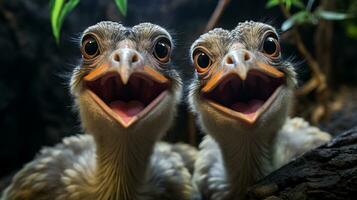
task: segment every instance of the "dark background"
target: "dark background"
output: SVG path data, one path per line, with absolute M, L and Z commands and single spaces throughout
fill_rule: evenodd
M 125 26 L 131 26 L 141 22 L 150 22 L 158 24 L 168 29 L 173 35 L 176 40 L 176 50 L 173 54 L 177 69 L 182 72 L 186 87 L 194 69 L 190 66 L 188 50 L 191 44 L 203 31 L 217 3 L 217 0 L 128 0 L 128 13 L 126 18 L 121 17 L 115 5 L 113 0 L 82 0 L 74 10 L 65 20 L 62 30 L 61 44 L 57 46 L 52 35 L 49 16 L 49 0 L 6 0 L 0 2 L 0 149 L 0 178 L 11 174 L 20 168 L 25 163 L 32 159 L 41 147 L 45 145 L 49 146 L 61 141 L 62 137 L 80 133 L 79 123 L 76 114 L 72 109 L 72 101 L 68 91 L 68 75 L 80 57 L 77 40 L 83 30 L 87 27 L 103 20 L 121 21 Z M 338 82 L 333 87 L 336 92 L 343 86 L 353 88 L 356 83 L 357 73 L 357 58 L 356 53 L 357 41 L 347 37 L 340 25 L 336 24 L 334 32 L 333 47 L 333 64 Z M 229 29 L 234 28 L 238 22 L 246 20 L 269 21 L 278 28 L 284 20 L 279 9 L 266 9 L 264 0 L 232 0 L 217 26 Z M 188 128 L 186 107 L 183 103 L 180 107 L 180 114 L 176 124 L 166 138 L 171 141 L 188 140 L 187 130 Z M 349 119 L 357 118 L 356 113 L 342 118 L 340 113 L 332 116 L 331 120 L 320 124 L 324 130 L 340 132 L 354 125 Z M 297 66 L 302 81 L 308 76 L 308 68 L 293 46 L 287 43 L 283 43 L 283 50 L 286 57 L 294 55 L 301 64 Z M 310 39 L 309 28 L 302 30 L 305 41 Z M 349 106 L 354 107 L 356 98 L 351 98 Z M 311 50 L 315 47 L 311 44 L 307 44 Z M 350 110 L 348 106 L 343 107 Z

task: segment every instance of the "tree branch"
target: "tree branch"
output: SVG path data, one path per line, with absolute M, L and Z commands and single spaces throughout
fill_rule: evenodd
M 219 1 L 212 15 L 211 16 L 210 20 L 209 20 L 205 29 L 205 33 L 206 32 L 214 28 L 216 25 L 218 21 L 223 13 L 224 10 L 228 4 L 229 4 L 230 0 L 219 0 Z
M 356 163 L 357 145 L 357 127 L 338 136 L 328 143 L 310 151 L 304 154 L 262 179 L 248 190 L 248 199 L 268 199 L 272 200 L 291 199 L 332 199 L 341 200 L 352 199 L 356 196 L 357 190 L 357 167 Z

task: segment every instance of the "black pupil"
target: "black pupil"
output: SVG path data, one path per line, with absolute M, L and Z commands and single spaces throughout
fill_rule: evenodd
M 203 52 L 201 52 L 198 54 L 197 63 L 201 68 L 206 68 L 208 67 L 210 63 L 210 58 Z
M 158 58 L 162 59 L 166 57 L 167 56 L 169 51 L 168 46 L 166 43 L 162 42 L 158 42 L 155 47 L 155 51 Z
M 92 56 L 96 54 L 98 49 L 98 45 L 96 41 L 97 40 L 92 39 L 86 43 L 85 46 L 85 51 L 87 54 Z
M 264 43 L 264 52 L 268 54 L 274 54 L 277 48 L 276 46 L 275 39 L 272 37 L 267 37 Z

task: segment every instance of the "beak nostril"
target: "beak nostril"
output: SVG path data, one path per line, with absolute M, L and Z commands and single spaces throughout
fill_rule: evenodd
M 120 58 L 119 54 L 115 54 L 113 58 L 115 61 L 120 62 Z
M 244 56 L 244 61 L 246 61 L 250 60 L 251 57 L 250 57 L 249 53 L 245 53 Z
M 132 59 L 132 63 L 138 62 L 139 60 L 139 59 L 138 55 L 134 54 L 136 55 L 133 55 Z
M 234 64 L 234 62 L 231 56 L 229 56 L 226 61 L 227 64 Z

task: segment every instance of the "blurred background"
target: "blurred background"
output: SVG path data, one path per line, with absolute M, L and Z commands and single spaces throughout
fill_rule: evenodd
M 66 78 L 80 58 L 77 39 L 85 28 L 103 20 L 119 21 L 128 27 L 143 22 L 150 22 L 158 24 L 168 29 L 176 40 L 176 47 L 173 57 L 177 69 L 182 73 L 186 87 L 193 73 L 193 68 L 190 63 L 188 50 L 191 44 L 200 34 L 213 27 L 232 29 L 241 21 L 250 20 L 267 22 L 278 28 L 282 34 L 282 50 L 285 58 L 293 58 L 299 77 L 299 87 L 296 93 L 296 103 L 292 115 L 302 116 L 314 124 L 334 135 L 351 128 L 357 124 L 357 93 L 355 89 L 357 82 L 357 20 L 355 16 L 357 12 L 357 1 L 350 0 L 222 0 L 127 0 L 126 16 L 121 12 L 114 0 L 81 0 L 64 18 L 57 44 L 51 25 L 51 8 L 49 0 L 1 0 L 0 5 L 0 174 L 0 192 L 11 175 L 33 158 L 42 146 L 50 146 L 61 141 L 63 137 L 80 133 L 80 127 L 76 112 L 72 108 L 72 101 L 67 86 L 68 80 Z M 180 112 L 175 125 L 167 135 L 165 139 L 173 142 L 182 141 L 197 145 L 202 135 L 195 124 L 194 119 L 184 102 L 180 106 Z

